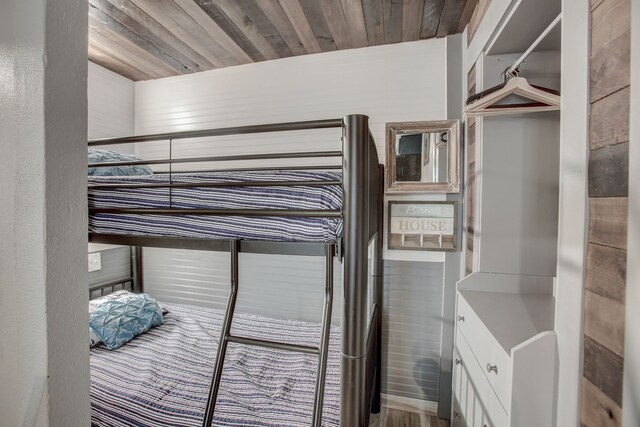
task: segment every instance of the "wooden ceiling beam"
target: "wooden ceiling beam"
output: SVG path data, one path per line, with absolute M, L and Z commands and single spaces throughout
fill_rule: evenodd
M 350 34 L 352 48 L 359 48 L 368 46 L 368 38 L 365 21 L 363 5 L 361 0 L 341 0 L 341 3 L 344 15 L 346 25 Z
M 189 46 L 212 63 L 215 68 L 238 64 L 235 60 L 229 60 L 229 56 L 227 52 L 222 50 L 218 44 L 211 40 L 205 31 L 197 23 L 172 1 L 168 0 L 159 1 L 153 0 L 130 0 L 137 6 Z
M 384 20 L 385 42 L 387 44 L 397 43 L 402 41 L 403 4 L 403 0 L 383 0 L 383 16 Z
M 99 33 L 90 28 L 89 31 L 89 42 L 103 51 L 116 60 L 128 64 L 130 67 L 143 73 L 152 79 L 158 79 L 163 77 L 161 73 L 153 69 L 153 67 L 140 61 L 132 56 L 130 52 L 128 52 L 116 43 Z
M 402 37 L 403 42 L 419 40 L 420 34 L 423 12 L 425 0 L 404 0 L 403 4 Z
M 193 71 L 188 67 L 161 50 L 111 17 L 92 5 L 89 5 L 89 25 L 97 32 L 102 34 L 121 45 L 126 45 L 130 51 L 140 50 L 144 52 L 139 54 L 151 56 L 147 61 L 156 63 L 160 67 L 167 73 L 188 73 Z M 119 38 L 117 42 L 114 38 Z
M 332 51 L 337 49 L 337 45 L 330 30 L 321 6 L 318 0 L 297 0 L 300 4 L 316 38 L 323 52 Z M 286 2 L 291 0 L 282 0 Z
M 257 5 L 261 8 L 266 17 L 270 20 L 294 55 L 302 55 L 308 53 L 292 24 L 278 1 L 268 0 L 256 0 Z M 295 1 L 291 3 L 296 3 Z
M 439 37 L 443 37 L 455 33 L 464 9 L 466 2 L 471 0 L 446 0 L 445 4 L 439 24 L 436 36 Z
M 261 34 L 257 27 L 243 11 L 241 7 L 234 2 L 226 1 L 222 1 L 217 4 L 220 9 L 253 44 L 258 51 L 267 59 L 277 59 L 281 56 L 278 53 L 265 37 Z
M 312 54 L 322 52 L 322 50 L 305 14 L 298 0 L 279 0 L 278 3 L 282 9 L 296 33 L 302 44 L 308 53 Z M 273 0 L 259 0 L 259 2 L 265 2 L 269 4 L 273 4 Z
M 124 62 L 116 58 L 97 44 L 91 42 L 91 35 L 89 34 L 90 41 L 88 49 L 88 59 L 93 62 L 101 66 L 127 78 L 134 81 L 150 80 L 153 77 L 139 70 L 132 66 L 127 62 Z
M 210 69 L 214 67 L 208 60 L 196 52 L 130 1 L 131 0 L 90 0 L 90 4 L 94 6 L 128 29 L 156 47 L 165 54 L 171 56 L 194 72 L 202 71 Z
M 363 9 L 367 34 L 368 46 L 383 45 L 385 41 L 383 7 L 383 0 L 362 0 Z
M 226 15 L 223 11 L 220 10 L 217 4 L 219 0 L 193 0 L 232 40 L 254 61 L 261 61 L 265 60 L 264 56 L 260 53 L 249 39 L 236 26 Z
M 349 29 L 348 29 L 340 0 L 320 0 L 320 3 L 323 14 L 334 41 L 338 49 L 348 49 L 353 47 Z
M 111 28 L 103 22 L 90 14 L 88 23 L 91 30 L 100 35 L 113 42 L 112 48 L 118 46 L 122 51 L 123 55 L 131 57 L 132 62 L 136 62 L 142 64 L 145 70 L 152 70 L 157 73 L 159 77 L 167 77 L 182 74 L 185 70 L 178 68 L 174 68 L 167 63 L 150 53 L 143 47 L 134 43 Z
M 425 0 L 423 11 L 420 35 L 420 39 L 426 39 L 436 37 L 438 31 L 438 27 L 442 14 L 444 8 L 445 0 Z
M 472 16 L 473 4 L 486 3 L 490 0 L 89 0 L 90 34 L 90 52 L 96 63 L 107 64 L 109 69 L 118 69 L 127 76 L 136 80 L 188 73 L 296 55 L 410 41 L 434 37 L 441 37 L 461 31 Z M 108 55 L 113 55 L 113 64 L 109 64 Z
M 256 0 L 236 0 L 238 6 L 257 29 L 258 31 L 268 42 L 275 50 L 280 58 L 289 57 L 294 55 L 287 43 L 273 23 L 265 13 Z M 278 2 L 272 0 L 272 4 L 279 7 Z M 301 42 L 298 42 L 298 46 L 302 48 Z
M 253 62 L 253 60 L 227 33 L 201 8 L 192 0 L 174 0 L 174 2 L 202 27 L 220 47 L 226 51 L 238 64 L 243 64 Z
M 89 39 L 100 46 L 104 50 L 108 52 L 116 58 L 122 61 L 127 61 L 135 68 L 147 74 L 154 79 L 166 77 L 161 70 L 154 68 L 153 64 L 149 63 L 145 59 L 133 56 L 134 54 L 126 49 L 122 46 L 100 33 L 91 28 L 89 30 Z

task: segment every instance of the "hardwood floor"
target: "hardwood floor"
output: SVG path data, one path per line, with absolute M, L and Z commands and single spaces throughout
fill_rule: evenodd
M 382 408 L 380 414 L 372 414 L 369 426 L 372 427 L 449 427 L 450 425 L 448 421 L 439 419 L 435 416 L 429 415 L 423 415 L 392 409 Z

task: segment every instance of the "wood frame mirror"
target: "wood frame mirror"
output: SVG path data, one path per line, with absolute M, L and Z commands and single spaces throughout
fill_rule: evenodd
M 443 121 L 395 122 L 386 124 L 386 161 L 385 188 L 387 193 L 458 193 L 460 189 L 460 143 L 459 120 Z

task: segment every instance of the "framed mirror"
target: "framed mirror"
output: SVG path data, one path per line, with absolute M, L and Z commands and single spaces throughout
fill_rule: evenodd
M 422 122 L 403 122 L 387 123 L 386 127 L 387 165 L 387 172 L 385 178 L 386 193 L 458 193 L 460 189 L 460 156 L 459 121 L 424 121 Z

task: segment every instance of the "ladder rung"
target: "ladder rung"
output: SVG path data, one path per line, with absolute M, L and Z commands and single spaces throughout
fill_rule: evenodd
M 228 342 L 238 343 L 240 344 L 264 347 L 282 350 L 305 353 L 319 355 L 319 347 L 291 344 L 265 340 L 234 336 L 229 335 L 226 338 Z
M 213 376 L 202 426 L 211 427 L 217 399 L 220 386 L 227 346 L 229 342 L 316 355 L 318 359 L 318 364 L 312 421 L 312 427 L 320 427 L 322 422 L 322 413 L 330 331 L 333 294 L 333 258 L 335 254 L 335 244 L 329 244 L 325 246 L 325 294 L 320 342 L 318 346 L 299 345 L 231 335 L 231 326 L 237 298 L 239 273 L 238 268 L 238 257 L 240 250 L 240 240 L 232 240 L 230 244 L 231 260 L 231 290 L 224 319 L 220 342 L 218 348 Z

